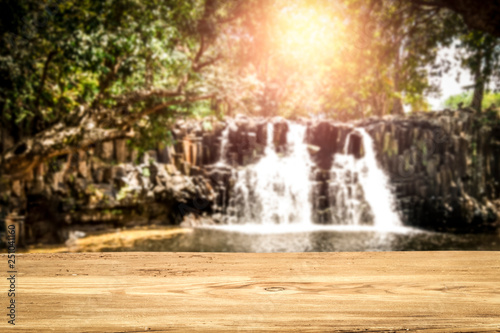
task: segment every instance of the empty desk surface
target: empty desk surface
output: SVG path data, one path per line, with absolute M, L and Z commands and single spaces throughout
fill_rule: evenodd
M 0 332 L 153 332 L 268 331 L 301 332 L 333 331 L 362 332 L 396 331 L 455 332 L 500 332 L 500 252 L 406 252 L 253 254 L 231 253 L 152 253 L 131 252 L 127 253 L 16 254 L 16 326 L 7 325 L 8 280 L 3 276 L 0 285 L 3 312 Z M 7 255 L 2 254 L 3 275 L 7 276 Z

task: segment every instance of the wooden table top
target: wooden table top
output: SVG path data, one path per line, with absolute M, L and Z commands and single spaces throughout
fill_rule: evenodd
M 403 252 L 254 254 L 228 253 L 152 253 L 131 252 L 127 253 L 16 254 L 16 326 L 7 324 L 8 289 L 7 268 L 0 277 L 1 332 L 210 332 L 228 331 L 347 332 L 423 331 L 428 332 L 500 332 L 500 252 Z M 7 267 L 7 254 L 1 254 L 2 266 Z

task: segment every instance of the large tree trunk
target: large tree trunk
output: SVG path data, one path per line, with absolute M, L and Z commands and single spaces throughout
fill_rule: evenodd
M 402 99 L 399 95 L 401 92 L 399 86 L 399 61 L 398 64 L 394 79 L 395 89 L 395 91 L 398 95 L 393 98 L 393 102 L 392 107 L 391 114 L 396 115 L 403 115 L 404 111 Z
M 394 68 L 394 77 L 393 75 L 394 83 L 394 90 L 397 95 L 393 99 L 391 114 L 396 115 L 403 115 L 404 113 L 403 103 L 401 98 L 399 95 L 401 92 L 400 76 L 401 64 L 400 66 L 401 61 L 401 57 L 400 50 L 402 41 L 399 39 L 396 43 L 396 48 Z M 399 30 L 398 29 L 394 32 L 397 34 Z
M 471 106 L 473 109 L 477 111 L 477 113 L 481 113 L 482 109 L 482 103 L 484 95 L 484 83 L 481 79 L 479 82 L 476 82 L 473 95 Z
M 480 54 L 479 57 L 478 65 L 475 71 L 474 76 L 474 80 L 475 80 L 473 96 L 471 104 L 471 106 L 477 113 L 481 113 L 482 109 L 482 103 L 484 95 L 484 79 L 482 73 L 481 67 L 482 57 Z
M 404 110 L 403 105 L 401 98 L 397 97 L 395 97 L 393 103 L 392 111 L 391 114 L 396 115 L 402 115 L 404 114 Z

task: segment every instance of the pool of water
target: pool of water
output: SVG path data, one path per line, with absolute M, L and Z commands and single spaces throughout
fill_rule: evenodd
M 243 225 L 241 226 L 219 226 L 192 228 L 168 238 L 144 239 L 138 239 L 131 245 L 124 247 L 114 247 L 113 251 L 164 251 L 187 252 L 330 252 L 389 251 L 415 251 L 488 250 L 500 251 L 500 237 L 499 233 L 485 234 L 451 234 L 430 232 L 409 228 L 398 228 L 391 230 L 380 231 L 369 227 L 327 226 L 289 227 L 285 228 L 260 225 Z M 101 250 L 106 251 L 106 247 Z

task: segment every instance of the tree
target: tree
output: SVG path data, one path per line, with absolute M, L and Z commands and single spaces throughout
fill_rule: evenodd
M 231 64 L 232 71 L 240 74 L 245 81 L 251 80 L 254 84 L 254 96 L 250 96 L 240 105 L 242 110 L 248 113 L 269 116 L 277 115 L 296 116 L 318 112 L 318 103 L 311 102 L 320 94 L 322 77 L 325 72 L 324 67 L 333 65 L 328 61 L 338 55 L 335 39 L 342 40 L 343 36 L 337 31 L 330 31 L 336 18 L 327 10 L 331 2 L 318 0 L 311 1 L 260 0 L 262 1 L 247 1 L 248 9 L 242 17 L 232 25 L 230 34 L 235 42 L 229 50 L 228 58 L 232 59 Z
M 156 0 L 93 1 L 63 1 L 2 0 L 2 11 L 0 45 L 0 107 L 2 114 L 0 128 L 14 138 L 16 144 L 12 149 L 2 152 L 1 176 L 20 177 L 45 159 L 77 150 L 100 141 L 132 136 L 151 124 L 150 119 L 167 120 L 175 116 L 189 114 L 196 103 L 213 98 L 216 94 L 209 82 L 203 78 L 204 72 L 220 58 L 213 46 L 218 29 L 238 15 L 239 1 L 228 2 L 215 0 L 163 1 Z
M 379 89 L 386 102 L 382 105 L 375 106 L 379 115 L 390 112 L 394 114 L 402 113 L 402 103 L 410 104 L 414 110 L 418 110 L 425 104 L 423 96 L 438 90 L 428 79 L 429 76 L 440 76 L 449 69 L 446 63 L 437 63 L 437 52 L 441 47 L 450 45 L 456 33 L 455 24 L 460 18 L 451 12 L 432 7 L 422 7 L 410 1 L 392 0 L 381 1 L 377 0 L 370 1 L 350 1 L 351 5 L 358 10 L 357 21 L 361 23 L 360 38 L 364 38 L 364 44 L 369 51 L 368 54 L 376 54 L 376 60 L 371 62 L 379 68 L 377 82 L 388 82 L 383 88 Z
M 470 71 L 474 79 L 473 92 L 471 103 L 471 107 L 480 113 L 482 109 L 482 104 L 485 92 L 490 82 L 498 83 L 500 78 L 500 43 L 497 38 L 483 32 L 463 30 L 459 38 L 459 42 L 460 58 L 462 66 Z

